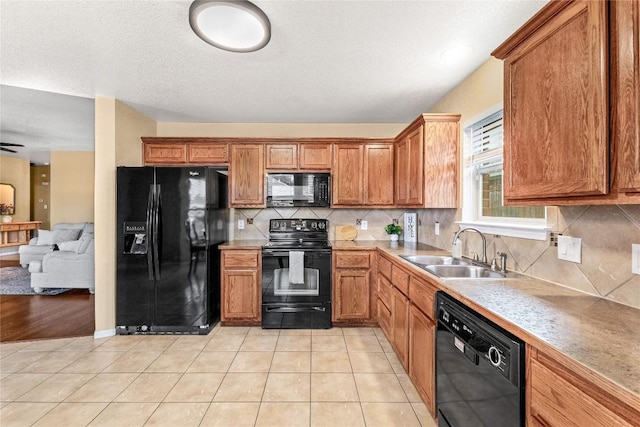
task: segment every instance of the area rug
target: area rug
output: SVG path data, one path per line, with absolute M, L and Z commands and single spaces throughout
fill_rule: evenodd
M 30 285 L 30 274 L 28 269 L 20 267 L 15 266 L 0 268 L 0 295 L 36 295 L 36 293 Z M 39 295 L 57 295 L 70 290 L 69 288 L 43 288 Z

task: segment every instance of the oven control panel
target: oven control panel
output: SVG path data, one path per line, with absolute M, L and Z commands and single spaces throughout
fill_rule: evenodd
M 316 219 L 270 219 L 270 232 L 328 232 L 328 220 L 314 218 Z

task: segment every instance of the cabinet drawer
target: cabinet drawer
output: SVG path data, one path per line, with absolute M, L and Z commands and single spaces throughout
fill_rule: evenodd
M 387 308 L 391 308 L 391 293 L 392 285 L 385 277 L 379 276 L 378 279 L 378 298 L 385 304 Z
M 406 296 L 409 292 L 409 274 L 403 270 L 394 265 L 393 264 L 392 269 L 391 280 L 392 284 Z
M 10 225 L 5 224 L 1 226 L 2 231 L 15 231 L 20 230 L 20 224 Z
M 260 252 L 256 251 L 223 251 L 222 255 L 223 259 L 223 268 L 227 268 L 246 269 L 248 268 L 253 269 L 258 268 Z
M 427 316 L 433 320 L 434 318 L 434 300 L 435 288 L 420 280 L 414 277 L 410 277 L 409 298 L 413 304 L 423 312 Z
M 391 279 L 391 275 L 392 265 L 390 261 L 380 256 L 378 259 L 378 269 L 379 273 L 386 277 L 387 279 Z
M 368 269 L 370 266 L 370 257 L 369 252 L 361 251 L 342 251 L 338 252 L 335 252 L 335 268 L 363 268 Z
M 20 226 L 20 230 L 33 230 L 37 229 L 37 228 L 36 224 L 23 224 L 21 225 Z

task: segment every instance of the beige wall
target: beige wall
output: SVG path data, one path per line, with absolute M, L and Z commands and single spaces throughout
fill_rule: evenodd
M 578 206 L 557 208 L 557 219 L 553 224 L 554 231 L 569 236 L 582 238 L 582 263 L 578 264 L 557 259 L 557 247 L 550 245 L 549 241 L 539 241 L 506 237 L 488 236 L 488 259 L 495 257 L 496 251 L 506 252 L 508 256 L 508 268 L 536 277 L 635 307 L 640 308 L 640 275 L 631 274 L 631 243 L 640 243 L 640 205 L 614 206 Z M 503 100 L 503 74 L 501 61 L 491 58 L 471 75 L 436 104 L 429 112 L 450 112 L 461 113 L 463 126 L 471 124 L 490 108 Z M 423 225 L 419 230 L 419 241 L 450 250 L 453 233 L 459 228 L 454 222 L 460 218 L 460 211 L 453 209 L 422 210 L 419 215 Z M 467 251 L 479 250 L 481 242 L 474 236 L 465 236 Z M 433 225 L 436 220 L 440 223 L 441 236 L 434 236 Z
M 0 183 L 10 184 L 14 186 L 15 190 L 15 215 L 12 216 L 13 221 L 30 221 L 30 165 L 28 160 L 0 155 Z
M 115 326 L 115 298 L 116 268 L 115 248 L 116 238 L 116 167 L 121 165 L 138 166 L 142 164 L 140 136 L 155 136 L 155 125 L 154 121 L 114 99 L 96 96 L 95 105 L 96 158 L 101 160 L 96 163 L 94 185 L 96 189 L 94 201 L 95 205 L 100 207 L 95 214 L 95 248 L 96 252 L 95 269 L 96 281 L 95 312 L 96 334 L 100 336 L 113 330 Z
M 284 138 L 295 137 L 357 137 L 384 138 L 395 137 L 407 124 L 353 123 L 195 123 L 157 122 L 157 136 L 202 137 L 280 137 Z
M 94 152 L 72 152 L 52 151 L 50 157 L 50 216 L 50 222 L 54 225 L 61 222 L 94 222 L 94 187 L 93 183 L 94 169 Z
M 133 109 L 116 100 L 115 109 L 116 137 L 115 141 L 116 147 L 116 166 L 142 166 L 142 149 L 141 136 L 155 136 L 156 132 L 156 122 Z

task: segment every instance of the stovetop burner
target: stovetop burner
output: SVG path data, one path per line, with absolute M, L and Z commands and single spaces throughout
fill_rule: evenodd
M 293 249 L 300 248 L 329 248 L 330 244 L 328 240 L 328 219 L 274 219 L 270 220 L 269 233 L 269 241 L 264 247 Z

